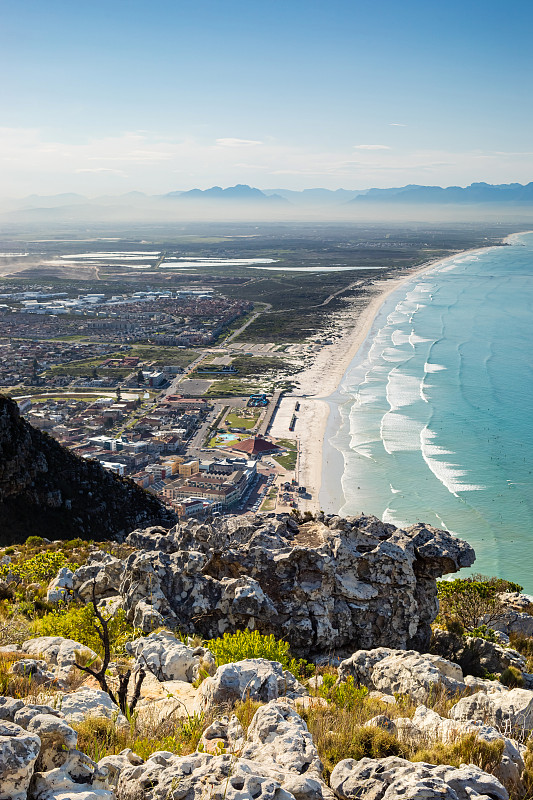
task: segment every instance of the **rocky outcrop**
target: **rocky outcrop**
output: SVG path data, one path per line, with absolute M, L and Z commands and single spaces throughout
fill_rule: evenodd
M 526 665 L 526 659 L 516 651 L 479 637 L 467 636 L 458 636 L 450 632 L 436 629 L 433 633 L 431 644 L 432 652 L 455 662 L 460 665 L 464 673 L 482 677 L 487 673 L 501 673 L 508 667 L 514 667 L 522 672 Z
M 84 659 L 88 662 L 93 662 L 99 657 L 92 649 L 73 640 L 62 637 L 44 636 L 25 641 L 22 646 L 23 652 L 33 656 L 42 657 L 51 669 L 54 677 L 59 686 L 64 686 L 77 672 L 75 665 L 77 660 Z
M 426 701 L 430 695 L 442 690 L 453 695 L 466 689 L 461 669 L 458 665 L 438 656 L 430 654 L 421 654 L 414 651 L 392 650 L 388 648 L 377 648 L 369 651 L 363 650 L 358 651 L 339 665 L 339 682 L 351 677 L 358 683 L 372 690 L 380 692 L 386 695 L 405 694 L 420 702 Z
M 119 477 L 107 471 L 96 461 L 82 459 L 69 451 L 48 435 L 34 428 L 20 417 L 16 402 L 0 394 L 0 546 L 24 541 L 30 533 L 53 539 L 82 537 L 100 540 L 120 538 L 141 525 L 156 524 L 171 524 L 176 521 L 175 515 L 154 496 L 146 492 L 131 481 Z
M 282 665 L 278 662 L 259 659 L 248 659 L 233 663 L 224 664 L 217 669 L 214 676 L 203 681 L 199 689 L 197 703 L 197 708 L 200 712 L 215 706 L 225 704 L 233 704 L 238 701 L 244 701 L 248 698 L 255 701 L 267 702 L 282 697 L 300 697 L 307 694 L 306 690 L 289 671 L 283 670 Z
M 356 800 L 367 797 L 376 800 L 380 798 L 424 798 L 424 800 L 472 800 L 477 797 L 484 800 L 489 797 L 493 800 L 508 800 L 509 795 L 501 783 L 493 776 L 472 765 L 463 765 L 458 768 L 445 765 L 435 766 L 424 763 L 413 763 L 395 757 L 378 759 L 364 758 L 358 761 L 347 758 L 336 765 L 331 775 L 331 787 L 340 800 Z
M 248 516 L 226 518 L 210 525 L 191 522 L 163 534 L 160 528 L 131 533 L 127 543 L 144 547 L 121 563 L 118 591 L 129 620 L 134 621 L 139 603 L 149 604 L 169 627 L 208 638 L 246 627 L 287 639 L 294 653 L 306 657 L 334 651 L 348 655 L 359 648 L 383 645 L 399 649 L 427 649 L 431 624 L 437 613 L 436 578 L 473 563 L 475 556 L 471 547 L 447 532 L 419 524 L 404 531 L 372 517 L 329 517 L 299 525 L 290 517 Z M 90 563 L 91 581 L 95 580 L 101 598 L 116 592 L 117 563 Z M 89 589 L 89 567 L 84 567 L 72 579 L 81 596 Z M 142 618 L 150 619 L 144 605 Z
M 135 665 L 140 668 L 148 669 L 161 681 L 167 681 L 178 680 L 192 683 L 198 679 L 201 670 L 213 674 L 216 668 L 215 662 L 210 652 L 202 647 L 189 647 L 167 631 L 162 631 L 127 643 L 126 648 L 127 652 L 136 658 Z
M 322 778 L 322 766 L 315 746 L 305 723 L 287 701 L 274 701 L 258 709 L 251 722 L 243 749 L 237 757 L 233 752 L 221 755 L 198 752 L 185 757 L 174 756 L 170 753 L 155 753 L 142 765 L 122 768 L 116 791 L 117 800 L 135 800 L 142 795 L 147 800 L 167 800 L 179 786 L 179 797 L 188 800 L 196 800 L 205 797 L 206 785 L 212 800 L 241 800 L 245 798 L 260 798 L 264 800 L 333 800 L 333 795 Z M 236 742 L 242 741 L 242 728 L 233 722 L 233 734 L 228 734 L 229 720 L 210 733 L 221 732 L 221 740 Z M 209 734 L 207 741 L 213 741 L 214 737 Z
M 516 688 L 505 692 L 497 692 L 488 694 L 479 692 L 469 697 L 462 698 L 450 710 L 451 719 L 462 721 L 470 721 L 494 726 L 508 735 L 514 735 L 525 739 L 533 730 L 533 692 L 525 689 Z
M 0 800 L 26 800 L 27 793 L 41 745 L 40 739 L 37 735 L 27 732 L 14 723 L 0 720 Z

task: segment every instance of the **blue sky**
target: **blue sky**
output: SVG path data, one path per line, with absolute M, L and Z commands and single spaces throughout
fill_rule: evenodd
M 533 55 L 530 43 L 533 9 L 531 2 L 401 0 L 269 0 L 198 0 L 194 2 L 119 0 L 76 2 L 23 0 L 4 5 L 0 19 L 0 62 L 1 66 L 0 177 L 5 195 L 67 191 L 120 193 L 134 189 L 156 192 L 241 182 L 267 188 L 305 188 L 315 186 L 361 188 L 419 183 L 451 185 L 475 181 L 504 182 L 533 180 L 533 104 L 531 98 Z

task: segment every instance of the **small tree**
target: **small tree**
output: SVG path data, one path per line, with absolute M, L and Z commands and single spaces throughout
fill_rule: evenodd
M 497 621 L 505 609 L 505 605 L 501 599 L 500 594 L 506 591 L 520 591 L 520 586 L 503 581 L 478 575 L 474 575 L 470 578 L 438 582 L 438 594 L 440 609 L 439 615 L 447 625 L 458 622 L 466 631 L 471 632 L 483 625 L 488 626 Z
M 119 685 L 116 697 L 107 680 L 107 671 L 111 658 L 110 636 L 108 623 L 109 619 L 104 618 L 97 605 L 96 596 L 96 580 L 92 582 L 92 602 L 95 618 L 95 629 L 102 643 L 104 651 L 104 656 L 99 669 L 94 669 L 89 665 L 74 664 L 78 669 L 87 673 L 96 679 L 101 687 L 109 696 L 114 703 L 120 708 L 121 712 L 129 718 L 133 712 L 139 700 L 141 687 L 146 674 L 142 667 L 138 670 L 133 690 L 133 695 L 129 704 L 127 699 L 129 683 L 132 672 L 130 668 L 123 673 L 119 673 Z
M 142 369 L 139 369 L 138 373 L 137 374 L 137 383 L 139 384 L 143 384 L 144 382 L 144 375 Z

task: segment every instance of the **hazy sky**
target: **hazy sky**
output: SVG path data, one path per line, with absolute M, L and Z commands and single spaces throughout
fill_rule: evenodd
M 396 186 L 411 183 L 464 185 L 474 181 L 505 182 L 533 180 L 532 24 L 533 6 L 530 0 L 318 0 L 105 0 L 22 0 L 5 3 L 0 18 L 1 105 L 0 136 L 0 192 L 4 195 L 74 191 L 90 194 L 123 192 L 137 189 L 151 193 L 242 182 L 265 188 Z

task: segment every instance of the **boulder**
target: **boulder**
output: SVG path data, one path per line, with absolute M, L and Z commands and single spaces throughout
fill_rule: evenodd
M 7 696 L 0 696 L 0 721 L 14 722 L 14 719 L 17 712 L 25 706 L 22 700 L 18 700 Z
M 240 754 L 245 742 L 245 735 L 242 727 L 238 719 L 234 714 L 230 718 L 226 715 L 216 719 L 203 732 L 200 742 L 204 752 L 218 754 L 221 749 Z
M 92 717 L 105 717 L 114 721 L 118 727 L 127 726 L 128 722 L 117 706 L 105 691 L 83 687 L 77 691 L 67 694 L 57 694 L 58 706 L 68 723 L 78 723 Z
M 356 517 L 329 517 L 299 525 L 286 516 L 276 518 L 257 515 L 222 518 L 211 524 L 190 521 L 165 534 L 159 530 L 135 531 L 129 542 L 143 548 L 118 564 L 110 557 L 93 557 L 90 564 L 77 570 L 72 581 L 78 594 L 85 596 L 96 579 L 97 597 L 120 594 L 129 621 L 137 620 L 147 627 L 162 617 L 168 627 L 209 639 L 229 631 L 255 629 L 289 640 L 294 653 L 308 658 L 333 651 L 347 653 L 380 645 L 398 649 L 427 647 L 430 636 L 430 625 L 438 612 L 436 578 L 473 563 L 474 553 L 471 547 L 449 533 L 419 524 L 403 530 L 363 515 Z
M 86 602 L 92 601 L 93 597 L 93 583 L 96 600 L 116 595 L 116 589 L 122 578 L 122 562 L 117 558 L 98 549 L 90 554 L 85 564 L 77 569 L 72 576 L 72 589 L 75 595 Z
M 39 737 L 35 734 L 29 733 L 14 723 L 0 720 L 0 800 L 26 800 L 28 788 L 31 780 L 41 744 Z
M 233 704 L 237 701 L 249 699 L 257 701 L 265 702 L 282 697 L 298 697 L 307 694 L 306 690 L 289 671 L 284 671 L 282 665 L 278 662 L 261 659 L 248 659 L 220 666 L 213 677 L 207 678 L 199 687 L 196 707 L 198 711 L 203 711 L 214 706 L 226 703 Z
M 62 637 L 44 636 L 28 640 L 23 643 L 23 651 L 29 655 L 42 657 L 52 667 L 55 678 L 60 682 L 67 683 L 70 677 L 76 675 L 78 671 L 75 666 L 78 655 L 87 661 L 94 661 L 99 657 L 92 649 L 73 640 Z
M 46 599 L 48 603 L 55 603 L 64 602 L 72 591 L 73 587 L 73 571 L 66 567 L 62 567 L 59 571 L 56 577 L 48 584 Z
M 16 712 L 14 719 L 14 723 L 26 729 L 30 721 L 35 717 L 42 714 L 51 715 L 61 719 L 63 718 L 63 714 L 59 710 L 47 705 L 30 704 L 23 706 L 20 710 Z
M 198 678 L 201 669 L 213 674 L 215 670 L 215 662 L 210 652 L 202 647 L 193 648 L 186 645 L 172 634 L 166 631 L 162 631 L 133 641 L 126 645 L 127 651 L 136 658 L 136 665 L 149 670 L 161 681 L 175 680 L 193 682 Z
M 421 741 L 437 741 L 449 743 L 462 736 L 474 733 L 479 739 L 489 743 L 500 740 L 504 741 L 504 749 L 500 766 L 494 773 L 499 780 L 506 785 L 520 786 L 524 763 L 522 753 L 526 748 L 514 740 L 505 736 L 494 727 L 469 721 L 459 721 L 441 717 L 435 711 L 419 705 L 411 722 L 413 729 L 408 733 L 404 727 L 404 732 L 399 732 L 400 739 L 406 734 L 412 736 L 415 730 L 417 738 Z
M 464 691 L 465 687 L 462 671 L 458 665 L 438 656 L 410 651 L 392 650 L 388 648 L 378 648 L 368 651 L 358 651 L 339 665 L 339 683 L 351 676 L 357 683 L 386 695 L 405 694 L 419 702 L 425 702 L 430 694 L 443 690 L 451 694 Z
M 125 767 L 138 766 L 144 763 L 143 759 L 132 751 L 131 748 L 126 748 L 118 754 L 106 756 L 98 762 L 98 769 L 101 773 L 106 775 L 108 784 L 114 787 L 117 785 L 120 774 Z
M 205 797 L 207 786 L 211 800 L 245 800 L 250 797 L 265 800 L 333 800 L 332 792 L 323 781 L 321 764 L 310 734 L 304 722 L 293 709 L 289 701 L 274 701 L 258 709 L 250 725 L 240 757 L 234 756 L 243 741 L 242 728 L 236 719 L 223 718 L 215 721 L 203 734 L 207 744 L 216 750 L 218 741 L 222 747 L 230 746 L 233 752 L 217 755 L 204 752 L 181 757 L 165 752 L 154 753 L 142 766 L 121 769 L 116 792 L 117 800 L 135 800 L 142 795 L 145 800 L 167 800 L 177 790 L 182 800 L 200 800 Z
M 432 637 L 431 646 L 431 651 L 460 665 L 464 673 L 482 677 L 487 673 L 502 673 L 507 667 L 511 666 L 523 671 L 525 667 L 525 659 L 515 650 L 503 647 L 499 644 L 482 638 L 469 636 L 461 637 L 447 631 L 435 630 Z
M 347 759 L 339 762 L 332 771 L 330 784 L 336 796 L 342 800 L 376 800 L 383 797 L 392 800 L 397 797 L 430 800 L 470 800 L 477 797 L 485 799 L 489 797 L 493 800 L 508 800 L 509 795 L 501 783 L 493 776 L 472 765 L 463 765 L 458 768 L 446 765 L 434 766 L 423 762 L 413 763 L 397 757 L 378 759 L 364 758 L 358 761 Z
M 526 738 L 533 729 L 533 691 L 517 688 L 504 692 L 496 692 L 489 694 L 479 692 L 471 696 L 462 698 L 450 709 L 450 718 L 459 721 L 470 721 L 494 726 L 499 730 L 509 735 L 515 734 L 521 738 Z
M 36 769 L 40 770 L 48 770 L 62 766 L 65 762 L 69 751 L 76 749 L 78 735 L 74 729 L 63 719 L 51 714 L 38 714 L 29 721 L 27 727 L 28 732 L 37 735 L 41 741 L 41 749 Z
M 21 659 L 12 663 L 9 672 L 12 674 L 23 677 L 30 678 L 35 685 L 50 685 L 54 683 L 56 679 L 55 674 L 47 669 L 47 664 L 45 660 L 29 659 Z
M 144 633 L 149 633 L 160 627 L 164 626 L 165 622 L 164 618 L 154 606 L 142 600 L 136 604 L 133 619 L 133 624 L 135 628 L 140 630 Z

